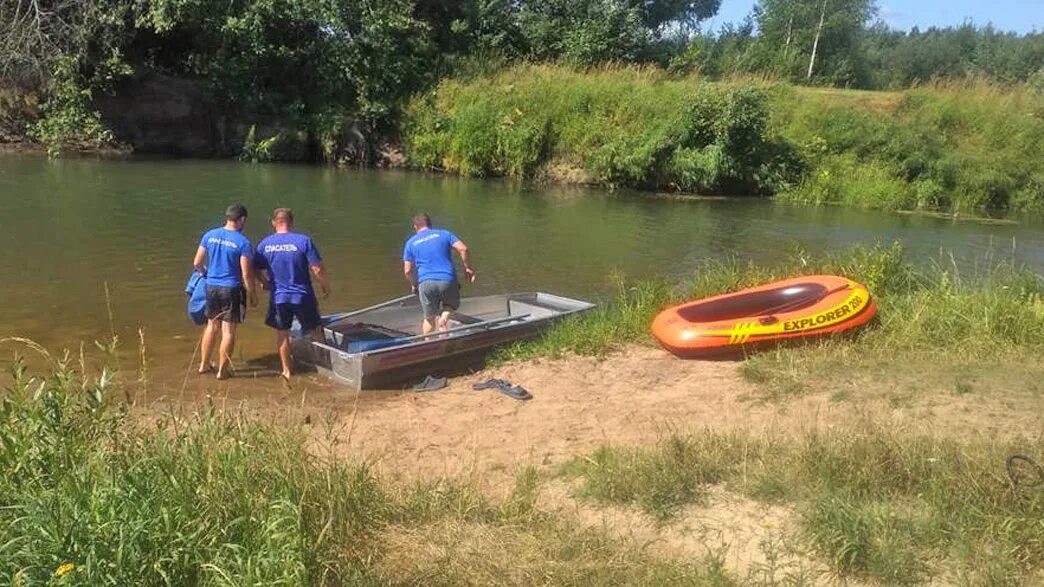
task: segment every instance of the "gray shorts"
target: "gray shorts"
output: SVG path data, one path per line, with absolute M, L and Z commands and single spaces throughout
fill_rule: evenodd
M 425 319 L 431 319 L 444 311 L 454 311 L 458 309 L 460 302 L 460 287 L 457 281 L 426 280 L 420 283 L 418 287 L 418 297 L 423 310 Z

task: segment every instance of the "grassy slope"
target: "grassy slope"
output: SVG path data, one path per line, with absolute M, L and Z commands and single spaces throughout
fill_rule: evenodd
M 1044 204 L 1044 96 L 1026 87 L 997 87 L 985 83 L 921 88 L 896 94 L 799 87 L 748 81 L 708 83 L 692 78 L 672 78 L 659 70 L 624 67 L 578 72 L 560 66 L 523 65 L 485 76 L 443 81 L 434 92 L 416 99 L 408 111 L 405 136 L 413 164 L 462 174 L 531 176 L 658 189 L 739 194 L 782 193 L 788 200 L 815 203 L 833 202 L 886 209 L 937 208 L 960 211 L 993 208 L 1040 210 Z

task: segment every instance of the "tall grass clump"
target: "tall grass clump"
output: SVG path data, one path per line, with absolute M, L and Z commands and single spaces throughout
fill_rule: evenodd
M 434 92 L 416 98 L 408 110 L 404 136 L 413 165 L 469 175 L 503 175 L 529 177 L 544 172 L 554 175 L 577 172 L 588 181 L 611 186 L 631 186 L 654 189 L 670 188 L 703 193 L 771 193 L 797 175 L 797 156 L 769 131 L 768 94 L 756 84 L 721 85 L 669 79 L 661 70 L 617 67 L 579 72 L 561 66 L 521 65 L 484 77 L 443 81 Z
M 688 437 L 672 436 L 665 439 L 654 449 L 633 449 L 617 447 L 604 447 L 585 457 L 575 459 L 565 466 L 565 474 L 584 480 L 579 490 L 579 496 L 607 503 L 633 503 L 661 522 L 669 521 L 683 506 L 703 500 L 706 485 L 721 483 L 738 463 L 736 455 L 743 451 L 743 439 L 714 435 Z
M 318 462 L 305 452 L 303 440 L 294 431 L 206 412 L 189 421 L 165 421 L 154 431 L 135 430 L 122 411 L 108 407 L 112 376 L 91 379 L 74 371 L 67 360 L 58 360 L 49 376 L 31 376 L 20 360 L 13 363 L 12 383 L 0 399 L 0 576 L 7 585 L 49 584 L 55 580 L 78 585 L 188 584 L 343 584 L 368 580 L 360 562 L 367 542 L 386 509 L 386 499 L 365 466 Z
M 1044 453 L 1040 439 L 999 442 L 978 436 L 962 441 L 918 435 L 870 420 L 855 429 L 808 433 L 796 438 L 745 438 L 708 431 L 666 438 L 653 447 L 635 448 L 604 447 L 569 464 L 563 474 L 580 477 L 577 496 L 603 503 L 638 506 L 660 522 L 668 522 L 686 506 L 700 503 L 710 485 L 720 484 L 760 500 L 789 504 L 797 514 L 803 539 L 842 575 L 872 578 L 891 585 L 914 584 L 941 577 L 959 578 L 965 584 L 1018 584 L 1044 567 L 1044 486 L 1014 484 L 1005 472 L 1006 457 L 1014 452 Z
M 1029 572 L 1040 570 L 1044 547 L 1044 494 L 1040 486 L 1014 486 L 1005 474 L 1004 462 L 1011 453 L 1029 450 L 1039 455 L 1044 447 L 1037 441 L 997 443 L 981 438 L 966 443 L 886 431 L 877 427 L 851 432 L 809 436 L 795 455 L 792 483 L 809 483 L 802 513 L 804 527 L 813 544 L 843 571 L 875 577 L 892 584 L 920 582 L 941 567 L 973 584 L 1014 584 Z
M 994 85 L 984 82 L 928 86 L 903 92 L 893 108 L 859 108 L 833 94 L 820 94 L 796 90 L 776 92 L 779 99 L 774 105 L 781 134 L 798 147 L 809 171 L 800 182 L 782 193 L 786 200 L 807 203 L 839 203 L 867 208 L 947 210 L 960 213 L 993 210 L 1041 211 L 1044 207 L 1044 95 L 1027 87 Z
M 470 488 L 445 482 L 424 482 L 413 488 L 402 499 L 404 504 L 380 538 L 380 556 L 375 558 L 375 569 L 388 584 L 445 586 L 472 585 L 587 585 L 597 586 L 634 585 L 732 585 L 731 580 L 711 561 L 678 560 L 653 556 L 644 547 L 614 539 L 607 534 L 539 510 L 536 506 L 539 477 L 535 469 L 527 468 L 519 472 L 514 490 L 500 505 L 494 505 Z

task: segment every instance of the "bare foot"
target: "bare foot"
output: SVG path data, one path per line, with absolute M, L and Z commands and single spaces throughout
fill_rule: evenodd
M 208 365 L 202 365 L 197 369 L 197 374 L 201 375 L 206 374 L 212 372 L 216 369 L 216 366 L 213 362 Z
M 291 379 L 292 374 L 289 370 L 285 370 L 280 373 L 280 377 L 287 381 Z
M 216 376 L 216 379 L 221 380 L 225 380 L 229 379 L 232 375 L 229 369 L 222 370 L 218 369 Z

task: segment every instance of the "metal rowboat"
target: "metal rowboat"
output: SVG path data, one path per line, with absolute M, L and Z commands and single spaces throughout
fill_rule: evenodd
M 534 337 L 558 320 L 594 308 L 592 303 L 541 292 L 462 298 L 459 310 L 451 314 L 449 330 L 441 335 L 421 335 L 422 312 L 416 296 L 407 296 L 356 311 L 324 316 L 321 336 L 304 337 L 297 326 L 291 331 L 291 343 L 296 362 L 313 367 L 356 390 L 391 386 L 430 374 L 451 372 L 479 363 L 493 347 Z

